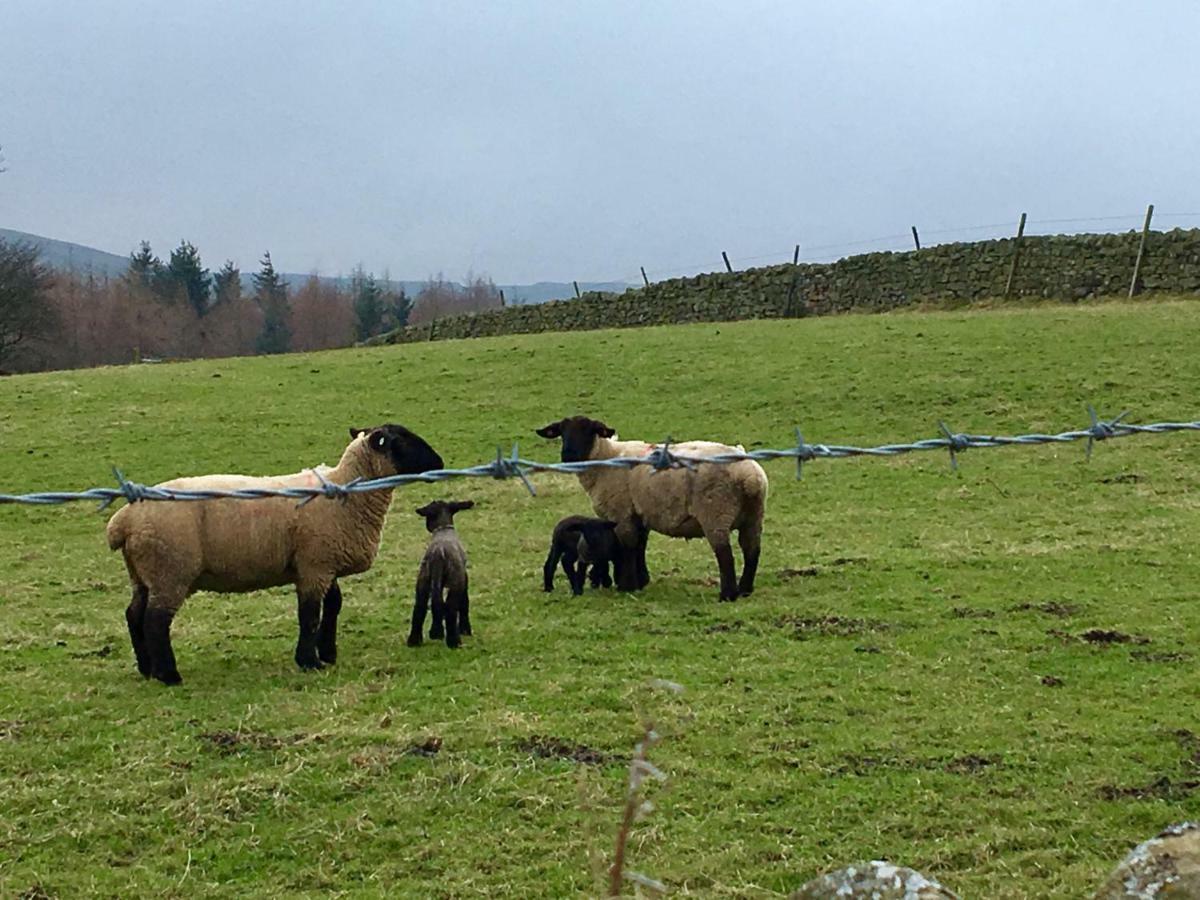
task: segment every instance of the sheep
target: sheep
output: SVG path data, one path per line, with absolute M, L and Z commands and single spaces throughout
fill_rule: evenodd
M 411 630 L 407 642 L 411 648 L 422 644 L 422 631 L 427 609 L 431 602 L 433 618 L 430 631 L 430 640 L 444 639 L 451 650 L 460 646 L 460 635 L 472 635 L 469 614 L 468 578 L 466 553 L 454 527 L 453 518 L 457 512 L 473 508 L 473 501 L 442 501 L 438 500 L 417 509 L 416 513 L 426 518 L 426 527 L 431 536 L 418 572 Z
M 629 468 L 594 468 L 578 472 L 578 478 L 591 499 L 597 515 L 616 522 L 616 534 L 622 546 L 622 563 L 617 569 L 617 586 L 623 590 L 637 590 L 650 583 L 644 553 L 650 531 L 676 537 L 708 539 L 720 569 L 720 601 L 732 601 L 752 593 L 760 554 L 761 532 L 768 490 L 767 476 L 758 462 L 747 460 L 725 465 L 698 465 L 693 469 L 656 470 L 648 465 Z M 567 462 L 650 455 L 656 446 L 642 441 L 617 441 L 615 431 L 604 423 L 584 416 L 573 416 L 535 430 L 544 439 L 562 439 L 561 460 Z M 705 441 L 672 444 L 672 449 L 681 455 L 695 457 L 710 456 L 728 452 L 742 452 L 743 448 Z M 736 530 L 745 562 L 740 581 L 736 577 L 730 534 Z
M 122 551 L 134 594 L 125 614 L 139 672 L 169 685 L 181 682 L 170 638 L 170 624 L 188 596 L 199 590 L 240 593 L 288 584 L 296 585 L 299 629 L 294 661 L 304 670 L 313 670 L 336 661 L 336 628 L 343 597 L 337 579 L 369 570 L 375 558 L 392 490 L 353 493 L 340 502 L 320 497 L 303 505 L 289 498 L 243 500 L 143 501 L 119 509 L 106 526 L 109 548 Z M 161 483 L 158 487 L 186 490 L 276 488 L 317 485 L 322 477 L 340 485 L 355 479 L 419 473 L 444 467 L 442 459 L 425 440 L 401 425 L 389 424 L 369 429 L 350 428 L 351 439 L 336 467 L 280 476 L 211 475 L 181 478 Z
M 612 586 L 612 579 L 609 574 L 609 562 L 617 563 L 620 558 L 620 546 L 614 534 L 615 522 L 581 516 L 568 516 L 558 522 L 553 530 L 550 550 L 544 565 L 543 591 L 552 592 L 555 567 L 560 561 L 574 595 L 582 595 L 584 580 L 591 565 L 590 580 L 593 587 Z

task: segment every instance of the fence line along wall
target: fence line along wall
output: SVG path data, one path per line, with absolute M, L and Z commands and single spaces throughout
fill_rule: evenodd
M 925 301 L 974 300 L 1008 295 L 1074 299 L 1127 292 L 1141 240 L 1140 232 L 1021 237 L 1019 264 L 1013 271 L 1014 239 L 944 244 L 907 252 L 878 252 L 849 257 L 830 264 L 792 264 L 671 279 L 615 294 L 589 292 L 579 299 L 500 309 L 439 320 L 435 325 L 409 326 L 372 339 L 370 343 L 398 343 L 523 333 L 829 314 L 850 311 L 883 311 Z M 1200 229 L 1149 232 L 1139 279 L 1141 290 L 1200 294 Z

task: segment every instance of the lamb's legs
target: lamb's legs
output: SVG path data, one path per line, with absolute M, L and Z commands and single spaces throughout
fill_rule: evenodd
M 443 594 L 443 589 L 439 588 L 436 592 L 432 592 L 430 600 L 432 608 L 432 621 L 429 636 L 431 640 L 441 640 L 445 634 L 446 605 Z
M 756 524 L 739 529 L 739 543 L 743 556 L 743 570 L 739 585 L 739 595 L 746 596 L 752 594 L 760 555 L 761 543 L 761 524 Z
M 132 591 L 132 599 L 126 611 L 126 618 L 133 648 L 136 657 L 138 670 L 143 677 L 150 677 L 152 670 L 151 661 L 146 645 L 144 631 L 144 625 L 149 592 L 147 586 L 140 584 L 134 584 Z
M 568 548 L 562 551 L 562 568 L 567 577 L 572 594 L 577 596 L 582 594 L 582 577 L 581 573 L 584 566 L 580 560 L 577 552 Z
M 546 592 L 553 592 L 553 587 L 554 571 L 558 564 L 562 551 L 557 540 L 552 540 L 551 548 L 543 568 L 544 580 L 543 590 Z M 564 561 L 564 571 L 566 567 L 566 563 Z
M 461 645 L 460 632 L 460 624 L 461 606 L 465 590 L 450 590 L 443 606 L 445 627 L 445 643 L 450 648 L 456 648 Z
M 429 599 L 429 582 L 418 580 L 416 589 L 411 628 L 407 643 L 411 648 L 423 644 L 423 630 Z
M 320 624 L 322 600 L 327 592 L 325 588 L 315 589 L 310 585 L 298 586 L 297 590 L 298 606 L 298 636 L 295 654 L 295 661 L 300 668 L 306 670 L 315 670 L 323 667 L 317 652 L 317 641 Z
M 730 542 L 730 536 L 727 530 L 709 532 L 706 536 L 716 557 L 720 572 L 720 601 L 735 601 L 738 596 L 738 590 L 733 553 Z
M 468 583 L 464 576 L 464 583 L 462 591 L 458 598 L 459 633 L 464 636 L 470 636 L 472 632 L 469 616 L 469 600 Z
M 590 574 L 590 583 L 593 588 L 608 587 L 612 586 L 612 579 L 609 574 L 609 564 L 607 560 L 603 560 L 592 563 Z
M 335 663 L 337 658 L 337 645 L 336 647 L 338 617 L 342 606 L 342 595 L 336 578 L 332 583 L 324 596 L 322 613 L 317 636 L 317 653 L 320 660 L 326 663 Z
M 168 685 L 181 683 L 182 679 L 178 671 L 170 637 L 171 622 L 183 601 L 183 597 L 177 597 L 151 591 L 144 617 L 143 633 L 145 645 L 150 665 L 150 675 Z

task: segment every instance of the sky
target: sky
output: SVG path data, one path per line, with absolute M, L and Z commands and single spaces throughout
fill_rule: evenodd
M 162 256 L 186 238 L 214 269 L 228 258 L 251 270 L 265 249 L 283 271 L 340 274 L 357 265 L 401 279 L 482 274 L 499 282 L 637 280 L 720 269 L 722 250 L 736 267 L 790 260 L 796 243 L 811 261 L 876 247 L 906 249 L 915 224 L 926 242 L 1009 234 L 1025 210 L 1033 232 L 1139 228 L 1147 203 L 1156 203 L 1155 227 L 1200 226 L 1200 66 L 1195 62 L 1200 6 L 1193 2 L 830 2 L 405 2 L 87 2 L 6 0 L 0 14 L 0 225 L 124 254 L 147 238 Z

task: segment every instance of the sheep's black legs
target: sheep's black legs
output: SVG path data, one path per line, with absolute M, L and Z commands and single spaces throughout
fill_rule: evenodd
M 429 636 L 431 640 L 440 640 L 444 637 L 445 629 L 446 606 L 441 588 L 431 594 L 430 600 L 432 611 L 432 622 Z
M 459 631 L 462 636 L 470 636 L 472 632 L 469 616 L 469 601 L 468 584 L 464 581 L 463 589 L 457 599 L 459 622 Z
M 650 583 L 650 577 L 646 561 L 646 552 L 649 534 L 649 529 L 644 527 L 639 527 L 637 548 L 636 552 L 637 568 L 637 585 L 639 589 L 644 588 Z
M 551 548 L 543 569 L 544 579 L 543 591 L 547 592 L 553 592 L 553 586 L 554 571 L 559 561 L 562 551 L 555 539 L 552 543 Z M 564 570 L 566 565 L 564 561 Z
M 593 588 L 606 587 L 611 587 L 613 583 L 609 573 L 609 564 L 607 560 L 603 560 L 592 564 L 590 575 L 590 583 Z
M 638 554 L 637 545 L 630 547 L 621 542 L 617 547 L 617 552 L 614 562 L 616 586 L 619 591 L 636 591 L 638 587 Z
M 419 582 L 416 589 L 411 628 L 407 643 L 411 648 L 423 644 L 423 630 L 429 599 L 429 589 L 428 584 L 423 584 Z
M 738 590 L 733 553 L 730 543 L 728 532 L 714 532 L 707 536 L 717 560 L 720 572 L 720 601 L 735 601 L 738 596 Z
M 306 670 L 321 669 L 322 665 L 317 652 L 317 637 L 320 624 L 322 598 L 326 591 L 314 591 L 310 588 L 298 589 L 298 622 L 299 630 L 295 656 L 295 661 L 300 668 Z
M 158 602 L 156 597 L 151 597 L 145 613 L 143 630 L 145 643 L 150 665 L 150 675 L 168 685 L 178 684 L 183 680 L 178 672 L 170 637 L 170 628 L 176 609 L 170 608 Z
M 456 648 L 461 644 L 460 633 L 460 613 L 465 591 L 451 590 L 446 598 L 446 602 L 442 605 L 445 629 L 444 635 L 446 644 L 449 648 Z
M 326 663 L 335 663 L 337 658 L 337 648 L 336 643 L 338 618 L 342 605 L 342 595 L 336 578 L 327 591 L 323 601 L 323 608 L 317 635 L 317 653 L 320 660 Z
M 149 592 L 147 586 L 138 584 L 133 587 L 132 599 L 126 611 L 126 618 L 133 648 L 136 657 L 138 670 L 143 677 L 149 677 L 152 671 L 151 660 L 146 647 L 144 631 L 144 623 Z
M 743 570 L 739 585 L 739 593 L 744 596 L 750 595 L 754 589 L 754 583 L 760 555 L 761 543 L 761 529 L 757 527 L 751 528 L 747 527 L 739 530 L 739 543 L 743 556 Z

